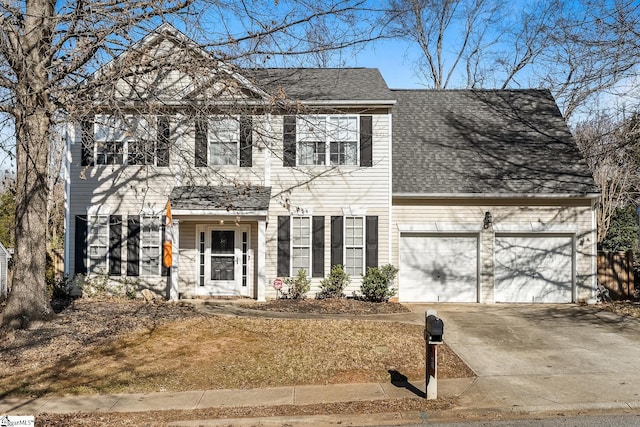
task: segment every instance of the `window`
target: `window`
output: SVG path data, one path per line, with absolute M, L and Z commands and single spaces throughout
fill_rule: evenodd
M 159 117 L 151 120 L 138 116 L 126 116 L 122 117 L 102 115 L 97 115 L 95 125 L 94 136 L 96 150 L 95 154 L 96 164 L 101 165 L 146 165 L 169 166 L 169 117 Z
M 240 135 L 240 130 L 239 121 L 234 118 L 214 118 L 209 120 L 208 143 L 209 141 L 209 164 L 216 165 L 237 165 L 238 161 L 238 155 Z
M 345 272 L 351 276 L 358 276 L 363 274 L 364 270 L 364 218 L 360 217 L 345 217 Z
M 329 165 L 358 165 L 358 118 L 354 116 L 303 116 L 296 119 L 297 155 L 298 165 L 327 165 L 327 149 L 329 149 Z
M 297 137 L 298 143 L 298 164 L 303 165 L 324 165 L 326 162 L 325 158 L 326 154 L 326 140 L 327 136 L 326 125 L 326 118 L 321 116 L 298 117 L 297 127 L 298 133 Z
M 88 243 L 89 273 L 106 274 L 108 271 L 109 234 L 109 217 L 105 215 L 95 215 L 89 217 Z
M 143 216 L 141 220 L 141 249 L 141 275 L 151 276 L 160 274 L 161 240 L 161 235 L 160 218 L 156 216 Z
M 342 117 L 329 117 L 330 161 L 331 165 L 357 165 L 358 161 L 358 138 L 357 121 L 356 117 L 346 116 Z
M 292 270 L 291 275 L 295 277 L 300 269 L 304 269 L 308 275 L 310 274 L 311 252 L 311 224 L 310 217 L 292 217 Z

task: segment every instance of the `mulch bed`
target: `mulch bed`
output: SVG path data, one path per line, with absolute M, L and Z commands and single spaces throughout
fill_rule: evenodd
M 262 303 L 250 303 L 242 304 L 243 307 L 260 310 L 279 312 L 289 312 L 331 314 L 342 314 L 365 315 L 385 314 L 406 313 L 411 311 L 399 303 L 389 302 L 376 303 L 347 298 L 327 298 L 325 299 L 304 299 L 300 300 L 292 299 L 280 299 L 272 300 Z

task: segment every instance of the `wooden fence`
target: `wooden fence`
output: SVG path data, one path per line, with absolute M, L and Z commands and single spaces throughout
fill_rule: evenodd
M 613 300 L 622 300 L 633 299 L 634 289 L 634 281 L 633 254 L 631 250 L 626 252 L 598 252 L 597 263 L 599 284 L 608 289 Z

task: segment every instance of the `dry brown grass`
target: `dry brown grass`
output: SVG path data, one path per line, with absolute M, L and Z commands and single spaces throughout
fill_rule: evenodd
M 50 394 L 131 393 L 161 391 L 177 391 L 228 388 L 251 388 L 292 385 L 389 381 L 389 370 L 396 370 L 411 379 L 422 379 L 424 375 L 424 346 L 422 326 L 398 323 L 349 320 L 261 319 L 205 316 L 184 308 L 167 305 L 146 307 L 134 302 L 95 303 L 78 301 L 75 311 L 64 312 L 45 330 L 24 331 L 24 335 L 13 337 L 13 344 L 2 348 L 3 359 L 0 363 L 0 390 L 4 390 L 3 396 L 14 395 L 38 396 Z M 473 375 L 460 360 L 444 345 L 440 353 L 439 373 L 441 378 Z M 88 316 L 92 321 L 82 323 Z
M 633 317 L 640 318 L 640 302 L 622 301 L 612 301 L 614 302 L 604 303 L 598 304 L 598 307 L 604 310 L 608 311 L 624 316 L 628 316 Z

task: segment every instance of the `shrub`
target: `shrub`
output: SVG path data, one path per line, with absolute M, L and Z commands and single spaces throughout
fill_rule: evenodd
M 346 274 L 341 264 L 333 266 L 329 275 L 327 278 L 322 280 L 320 286 L 322 291 L 316 296 L 320 299 L 329 298 L 341 298 L 345 296 L 343 292 L 345 288 L 349 285 L 351 279 L 347 273 Z
M 74 288 L 74 283 L 66 275 L 61 279 L 56 280 L 56 279 L 52 277 L 47 277 L 46 279 L 48 292 L 51 299 L 67 299 L 72 296 L 72 292 Z
M 366 274 L 363 278 L 361 289 L 362 294 L 366 300 L 374 302 L 386 302 L 391 297 L 395 295 L 396 291 L 392 286 L 394 278 L 398 271 L 398 269 L 390 264 L 388 264 L 382 267 L 369 267 Z
M 80 290 L 82 297 L 93 298 L 98 298 L 135 299 L 137 295 L 137 291 L 140 286 L 139 280 L 131 280 L 127 279 L 121 280 L 111 280 L 106 274 L 94 274 L 90 276 L 86 276 L 79 274 L 74 277 L 73 286 Z
M 283 296 L 286 298 L 295 299 L 302 299 L 306 298 L 306 294 L 310 288 L 310 281 L 307 277 L 306 269 L 299 269 L 296 277 L 290 278 L 286 278 L 282 281 L 290 287 L 286 293 L 283 292 Z

